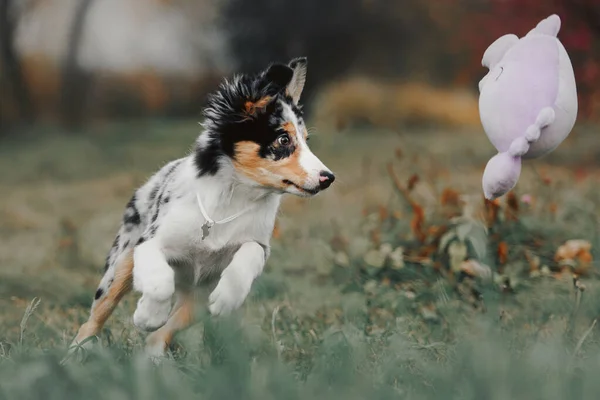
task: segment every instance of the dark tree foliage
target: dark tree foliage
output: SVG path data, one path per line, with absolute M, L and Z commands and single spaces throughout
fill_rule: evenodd
M 525 35 L 542 19 L 556 13 L 561 19 L 561 28 L 559 38 L 569 54 L 574 68 L 579 98 L 579 116 L 583 118 L 599 118 L 600 108 L 600 0 L 449 0 L 438 3 L 438 7 L 432 7 L 434 18 L 441 28 L 449 32 L 445 41 L 445 49 L 459 62 L 455 71 L 455 80 L 474 83 L 485 73 L 481 64 L 481 58 L 486 48 L 497 38 L 507 33 L 513 33 L 519 36 Z
M 308 56 L 310 77 L 305 91 L 310 92 L 323 83 L 352 72 L 358 72 L 380 76 L 395 76 L 405 73 L 411 68 L 409 54 L 420 45 L 418 38 L 423 36 L 420 32 L 434 28 L 419 1 L 411 0 L 401 2 L 390 0 L 312 0 L 308 1 L 284 0 L 257 0 L 253 1 L 231 0 L 225 10 L 224 16 L 235 56 L 242 70 L 257 70 L 263 68 L 265 64 L 274 61 L 283 61 L 299 56 Z
M 19 115 L 20 121 L 29 121 L 33 118 L 34 112 L 33 105 L 22 73 L 21 64 L 17 53 L 14 47 L 14 34 L 17 24 L 18 16 L 15 10 L 15 2 L 10 0 L 0 0 L 0 72 L 0 87 L 4 96 L 8 95 L 9 99 L 3 99 L 8 102 L 11 98 L 16 105 Z

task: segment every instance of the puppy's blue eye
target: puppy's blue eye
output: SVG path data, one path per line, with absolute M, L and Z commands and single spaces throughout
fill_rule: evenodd
M 277 143 L 282 146 L 288 146 L 291 142 L 291 140 L 288 134 L 283 134 L 277 138 Z

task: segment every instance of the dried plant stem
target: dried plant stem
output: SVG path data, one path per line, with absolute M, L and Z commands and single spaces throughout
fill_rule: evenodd
M 276 330 L 276 325 L 275 327 L 277 317 L 279 312 L 281 308 L 281 306 L 276 306 L 273 311 L 272 314 L 271 324 L 273 340 L 277 351 L 278 357 L 281 361 L 281 347 L 278 340 Z M 283 305 L 284 308 L 287 305 Z
M 22 347 L 24 335 L 26 328 L 27 323 L 29 319 L 39 305 L 41 300 L 36 297 L 31 301 L 31 302 L 26 309 L 20 324 L 20 332 L 19 343 Z
M 393 164 L 391 162 L 387 164 L 387 169 L 393 184 L 398 193 L 403 197 L 404 197 L 411 207 L 415 208 L 417 205 L 411 197 L 409 192 L 401 183 L 393 168 Z
M 572 354 L 570 364 L 572 365 L 583 344 L 589 335 L 593 330 L 596 324 L 597 320 L 595 319 L 594 319 L 591 325 L 582 336 L 579 340 Z
M 575 327 L 575 323 L 579 310 L 581 304 L 581 300 L 583 295 L 583 291 L 585 290 L 585 286 L 581 285 L 579 280 L 576 276 L 573 279 L 573 284 L 576 290 L 575 306 L 571 315 L 568 327 L 567 328 L 567 336 L 571 336 L 573 332 Z

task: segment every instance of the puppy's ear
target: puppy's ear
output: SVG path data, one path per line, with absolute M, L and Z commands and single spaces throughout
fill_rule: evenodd
M 286 92 L 293 100 L 294 104 L 298 104 L 300 98 L 306 81 L 307 63 L 307 57 L 299 57 L 290 61 L 289 66 L 293 71 L 293 74 L 286 88 Z
M 281 64 L 276 63 L 272 65 L 265 71 L 263 75 L 266 82 L 276 88 L 276 90 L 281 91 L 288 86 L 294 75 L 294 70 L 288 66 Z

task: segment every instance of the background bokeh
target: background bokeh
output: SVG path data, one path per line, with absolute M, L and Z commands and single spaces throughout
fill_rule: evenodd
M 595 399 L 600 389 L 599 271 L 600 243 L 600 0 L 0 0 L 0 399 L 148 399 L 157 398 L 364 399 Z M 67 345 L 87 316 L 106 256 L 131 192 L 167 161 L 186 155 L 199 132 L 205 98 L 227 75 L 260 71 L 273 61 L 285 62 L 297 56 L 308 56 L 308 80 L 303 96 L 313 151 L 337 174 L 333 188 L 313 199 L 285 198 L 273 237 L 271 259 L 244 306 L 230 318 L 211 319 L 202 306 L 198 324 L 181 334 L 163 364 L 152 368 L 140 355 L 145 338 L 130 322 L 138 295 L 127 296 L 103 330 L 97 346 L 62 361 Z M 579 97 L 579 117 L 571 134 L 559 148 L 545 158 L 525 162 L 519 184 L 509 195 L 495 202 L 483 201 L 481 190 L 482 169 L 494 152 L 479 121 L 477 84 L 487 70 L 480 65 L 483 52 L 496 38 L 508 32 L 522 36 L 553 12 L 562 18 L 560 38 L 572 60 Z
M 465 90 L 472 94 L 483 72 L 480 61 L 484 50 L 495 38 L 509 32 L 524 36 L 538 20 L 557 12 L 562 18 L 561 40 L 569 51 L 577 76 L 582 118 L 595 118 L 600 112 L 600 45 L 596 39 L 600 28 L 600 4 L 595 0 L 404 0 L 293 1 L 289 0 L 230 0 L 217 2 L 206 0 L 153 1 L 139 0 L 8 0 L 2 2 L 2 92 L 1 96 L 3 128 L 15 121 L 47 121 L 83 124 L 100 119 L 153 116 L 197 116 L 206 94 L 218 84 L 222 76 L 241 71 L 256 72 L 272 61 L 285 61 L 302 54 L 311 60 L 306 100 L 312 100 L 329 85 L 354 77 L 363 77 L 378 83 L 418 82 L 438 90 Z M 400 88 L 394 91 L 416 91 L 415 96 L 436 96 L 423 88 Z

